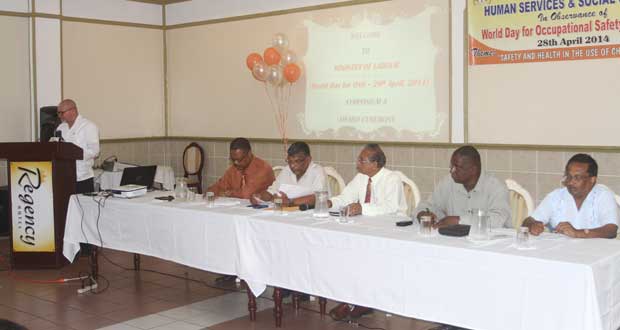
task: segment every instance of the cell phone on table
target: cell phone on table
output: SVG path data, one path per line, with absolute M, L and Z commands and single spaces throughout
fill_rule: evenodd
M 396 226 L 408 226 L 413 224 L 413 221 L 409 220 L 404 220 L 406 221 L 400 221 L 396 222 Z
M 252 205 L 253 204 L 246 206 L 249 207 L 256 209 L 261 209 L 266 208 L 269 206 L 265 204 L 260 204 Z

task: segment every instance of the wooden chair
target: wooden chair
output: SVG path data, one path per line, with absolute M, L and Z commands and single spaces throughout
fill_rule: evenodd
M 399 176 L 403 184 L 403 186 L 408 208 L 407 209 L 407 215 L 411 215 L 414 210 L 419 203 L 421 198 L 420 192 L 417 186 L 413 181 L 400 171 L 395 171 Z
M 184 150 L 183 155 L 183 159 L 184 177 L 186 177 L 188 181 L 188 187 L 196 187 L 199 194 L 202 194 L 202 170 L 204 166 L 204 152 L 201 146 L 194 142 L 191 142 Z
M 506 184 L 508 188 L 510 196 L 510 203 L 512 218 L 512 225 L 516 230 L 520 227 L 522 223 L 534 210 L 534 205 L 533 200 L 531 196 L 528 191 L 515 181 L 511 179 L 506 179 Z

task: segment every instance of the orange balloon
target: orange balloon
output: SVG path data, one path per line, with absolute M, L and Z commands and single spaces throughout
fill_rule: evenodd
M 298 80 L 301 74 L 301 70 L 299 66 L 298 65 L 294 63 L 290 63 L 285 66 L 283 71 L 284 77 L 289 83 L 293 83 Z
M 274 65 L 279 63 L 281 59 L 281 55 L 274 47 L 270 47 L 265 49 L 263 56 L 264 60 L 265 63 L 269 65 Z
M 246 59 L 246 64 L 249 70 L 253 70 L 254 66 L 257 62 L 259 62 L 263 61 L 263 60 L 260 54 L 256 53 L 252 53 L 248 55 Z

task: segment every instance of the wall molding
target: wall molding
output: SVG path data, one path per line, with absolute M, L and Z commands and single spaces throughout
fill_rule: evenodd
M 34 12 L 28 13 L 18 12 L 4 11 L 0 11 L 0 16 L 12 16 L 16 17 L 39 18 L 45 18 L 58 19 L 62 21 L 78 22 L 87 23 L 122 26 L 133 27 L 147 28 L 152 29 L 164 30 L 164 25 L 156 25 L 140 23 L 124 22 L 120 21 L 106 20 L 87 18 L 76 17 L 44 13 L 38 13 Z
M 176 29 L 197 26 L 207 25 L 230 22 L 253 19 L 258 18 L 278 16 L 295 13 L 334 8 L 343 7 L 373 3 L 387 2 L 392 0 L 352 0 L 342 2 L 323 4 L 288 9 L 243 15 L 212 19 L 186 23 L 176 24 L 165 26 L 165 29 Z
M 372 141 L 364 141 L 360 142 L 341 140 L 331 140 L 307 139 L 302 141 L 312 144 L 314 143 L 321 144 L 356 145 L 363 145 L 369 143 L 376 143 L 386 146 L 432 147 L 451 148 L 457 148 L 464 145 L 472 145 L 479 149 L 501 149 L 538 151 L 578 151 L 611 152 L 620 153 L 620 146 L 616 147 L 612 146 L 567 146 L 545 145 L 492 144 L 447 143 L 400 142 Z M 102 139 L 101 143 L 148 142 L 146 141 L 167 140 L 175 141 L 184 140 L 195 140 L 202 141 L 206 140 L 213 141 L 230 142 L 234 137 L 216 137 L 194 136 L 155 136 L 151 137 L 130 138 L 110 139 Z M 252 142 L 282 143 L 281 139 L 265 138 L 247 138 Z M 299 139 L 291 139 L 288 141 L 296 141 Z

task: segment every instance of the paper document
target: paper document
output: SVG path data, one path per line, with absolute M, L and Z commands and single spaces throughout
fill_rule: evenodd
M 223 197 L 219 197 L 215 199 L 214 204 L 216 206 L 231 206 L 240 205 L 241 203 L 240 199 Z
M 287 195 L 289 199 L 293 199 L 314 194 L 314 191 L 310 188 L 302 186 L 296 185 L 286 184 L 282 184 L 279 189 L 279 190 Z

